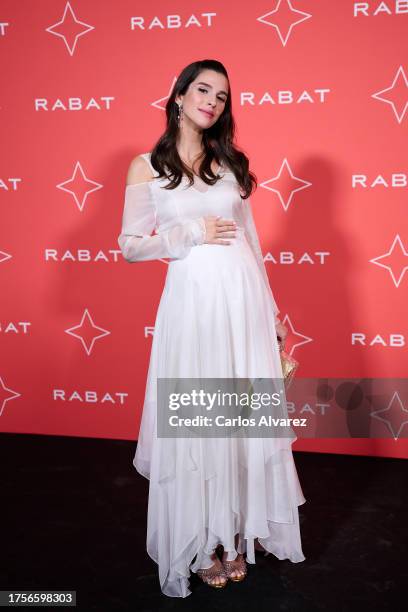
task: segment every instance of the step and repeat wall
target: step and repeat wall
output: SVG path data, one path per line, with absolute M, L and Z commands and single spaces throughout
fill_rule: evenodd
M 118 247 L 128 166 L 134 156 L 151 150 L 165 128 L 165 105 L 178 74 L 187 64 L 200 59 L 216 59 L 225 65 L 230 79 L 237 144 L 248 156 L 259 185 L 251 200 L 270 283 L 289 333 L 285 349 L 299 361 L 298 378 L 315 378 L 331 390 L 324 401 L 295 406 L 298 414 L 320 414 L 333 401 L 349 412 L 353 426 L 345 437 L 297 439 L 293 449 L 408 458 L 408 407 L 404 384 L 408 370 L 407 337 L 408 258 L 407 194 L 408 88 L 408 1 L 363 2 L 324 0 L 184 1 L 85 0 L 2 0 L 0 7 L 1 74 L 0 115 L 2 138 L 0 173 L 0 274 L 1 292 L 0 337 L 0 431 L 137 440 L 156 313 L 168 267 L 168 260 L 126 263 Z M 387 382 L 381 392 L 372 391 L 383 378 Z

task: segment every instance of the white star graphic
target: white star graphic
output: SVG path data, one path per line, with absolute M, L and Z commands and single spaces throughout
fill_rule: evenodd
M 399 253 L 393 253 L 394 249 L 397 249 L 396 245 L 398 242 L 398 247 L 402 253 L 403 257 L 408 257 L 408 253 L 405 249 L 403 245 L 399 235 L 397 234 L 393 242 L 389 251 L 383 255 L 369 260 L 370 262 L 375 264 L 388 270 L 396 287 L 398 288 L 401 282 L 404 275 L 408 268 L 408 260 L 405 266 L 401 261 L 399 270 L 398 271 L 398 278 L 394 273 L 394 272 L 391 266 L 383 263 L 379 263 L 379 260 L 391 257 L 392 256 L 394 260 L 394 266 L 396 269 L 398 265 L 397 258 L 399 257 Z
M 73 197 L 81 213 L 82 212 L 88 195 L 93 192 L 101 189 L 103 185 L 85 177 L 85 174 L 79 161 L 77 161 L 74 170 L 72 177 L 66 181 L 56 185 L 57 188 L 70 193 Z M 94 188 L 89 188 L 88 185 L 94 185 Z M 65 186 L 70 184 L 71 188 Z
M 275 9 L 256 19 L 257 20 L 276 29 L 283 46 L 285 47 L 293 28 L 311 17 L 313 16 L 310 14 L 293 8 L 290 0 L 278 0 L 278 2 Z M 301 18 L 297 18 L 297 15 L 301 15 Z M 273 20 L 269 17 L 274 15 Z
M 397 391 L 395 391 L 387 407 L 383 409 L 375 411 L 370 413 L 370 416 L 379 420 L 385 423 L 393 436 L 394 440 L 397 440 L 402 431 L 403 427 L 408 423 L 408 409 L 404 407 Z M 394 402 L 400 408 L 401 412 L 401 419 L 405 419 L 399 423 L 398 431 L 395 433 L 393 423 L 391 420 L 392 416 L 392 409 Z M 377 416 L 380 414 L 384 414 L 388 413 L 388 418 Z
M 170 96 L 177 78 L 178 77 L 174 77 L 170 87 L 169 89 L 169 93 L 164 97 L 158 99 L 151 103 L 152 106 L 161 110 L 165 110 L 166 102 Z
M 287 211 L 293 197 L 295 193 L 311 186 L 312 183 L 294 176 L 287 160 L 287 158 L 285 158 L 282 163 L 279 171 L 277 175 L 271 179 L 260 183 L 260 186 L 276 193 L 285 211 Z M 282 194 L 284 190 L 289 197 L 284 198 Z M 295 188 L 290 184 L 300 184 L 300 186 Z M 277 183 L 277 187 L 270 187 L 272 183 Z M 279 182 L 281 182 L 282 187 L 279 187 Z
M 287 326 L 289 330 L 287 338 L 288 338 L 290 334 L 299 338 L 303 339 L 302 341 L 294 342 L 291 347 L 290 352 L 287 351 L 285 346 L 285 351 L 292 356 L 296 348 L 313 341 L 313 339 L 302 334 L 296 331 L 290 319 L 289 315 L 285 315 L 285 317 L 281 320 L 283 325 Z
M 13 256 L 5 252 L 1 251 L 0 252 L 0 263 L 1 263 L 11 258 Z
M 86 308 L 82 317 L 80 324 L 64 331 L 80 340 L 87 354 L 90 355 L 94 344 L 96 340 L 112 333 L 95 325 L 91 317 L 87 308 Z M 98 330 L 103 333 L 97 334 L 93 330 Z M 74 330 L 81 330 L 81 333 L 74 333 Z
M 6 403 L 7 402 L 11 400 L 21 396 L 21 394 L 10 389 L 6 387 L 0 375 L 0 390 L 2 391 L 0 394 L 0 416 L 2 416 Z M 8 392 L 8 394 L 2 393 L 4 392 Z
M 62 19 L 58 22 L 47 28 L 46 31 L 63 39 L 70 55 L 72 56 L 75 50 L 79 37 L 82 36 L 94 28 L 95 27 L 78 20 L 77 19 L 73 11 L 69 2 L 67 1 Z M 70 42 L 67 41 L 69 37 Z M 66 34 L 63 33 L 65 30 Z
M 372 97 L 376 99 L 391 105 L 393 112 L 397 119 L 398 123 L 401 123 L 407 110 L 408 104 L 408 81 L 402 66 L 400 66 L 397 71 L 396 75 L 390 87 L 384 89 L 372 95 Z M 380 95 L 386 92 L 390 92 L 389 96 Z

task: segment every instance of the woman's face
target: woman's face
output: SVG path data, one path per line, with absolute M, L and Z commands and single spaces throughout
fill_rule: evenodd
M 176 97 L 176 102 L 183 105 L 183 121 L 190 121 L 202 129 L 207 129 L 216 123 L 216 122 L 224 110 L 229 91 L 227 78 L 224 75 L 212 70 L 206 69 L 201 72 L 192 83 L 191 82 L 185 95 Z

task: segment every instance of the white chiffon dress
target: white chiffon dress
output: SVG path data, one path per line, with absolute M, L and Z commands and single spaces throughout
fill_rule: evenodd
M 129 262 L 168 258 L 168 270 L 156 317 L 140 430 L 133 464 L 138 472 L 149 480 L 146 552 L 158 565 L 161 590 L 166 596 L 188 597 L 190 572 L 213 565 L 210 556 L 218 544 L 222 544 L 231 561 L 240 553 L 246 553 L 246 562 L 255 564 L 254 539 L 258 538 L 263 547 L 279 559 L 288 559 L 295 563 L 305 560 L 301 545 L 298 506 L 305 502 L 293 458 L 291 445 L 297 438 L 163 438 L 157 436 L 156 421 L 157 399 L 157 378 L 220 378 L 283 377 L 275 328 L 279 311 L 270 287 L 251 209 L 250 199 L 243 200 L 235 175 L 222 164 L 218 170 L 221 179 L 211 187 L 196 176 L 191 187 L 185 175 L 179 186 L 172 190 L 161 189 L 168 179 L 159 178 L 151 163 L 149 152 L 143 155 L 154 177 L 151 181 L 126 186 L 122 225 L 118 241 L 123 257 Z M 236 236 L 229 245 L 205 244 L 205 225 L 203 216 L 214 215 L 237 221 Z M 235 546 L 235 534 L 239 534 L 238 546 Z

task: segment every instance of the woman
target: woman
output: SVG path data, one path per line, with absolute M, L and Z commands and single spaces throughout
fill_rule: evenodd
M 180 74 L 166 105 L 167 127 L 152 151 L 136 157 L 131 163 L 128 172 L 121 234 L 118 240 L 124 258 L 129 262 L 168 258 L 169 262 L 165 285 L 157 312 L 140 430 L 134 462 L 137 471 L 150 480 L 147 535 L 147 552 L 158 565 L 162 593 L 175 597 L 188 597 L 190 569 L 211 586 L 221 588 L 230 580 L 241 581 L 247 574 L 246 562 L 255 563 L 255 548 L 298 563 L 304 560 L 300 539 L 298 505 L 305 502 L 294 465 L 290 440 L 271 438 L 188 438 L 166 439 L 157 435 L 157 378 L 211 378 L 282 377 L 277 334 L 283 343 L 288 332 L 277 317 L 279 311 L 270 288 L 248 198 L 257 180 L 248 169 L 248 158 L 233 145 L 235 126 L 231 109 L 231 88 L 226 70 L 219 61 L 203 60 L 188 65 Z

